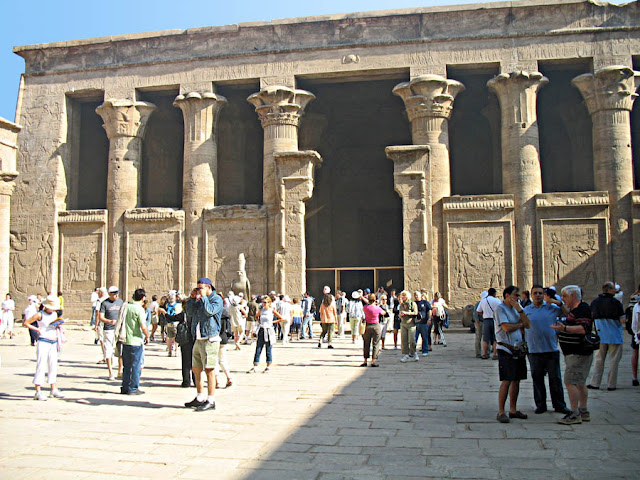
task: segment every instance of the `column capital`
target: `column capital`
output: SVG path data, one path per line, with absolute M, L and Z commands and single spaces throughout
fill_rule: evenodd
M 183 113 L 185 132 L 185 140 L 194 142 L 203 141 L 212 136 L 214 128 L 218 118 L 218 114 L 227 102 L 226 98 L 211 92 L 192 92 L 178 95 L 174 101 L 173 106 L 181 109 Z
M 593 73 L 579 75 L 572 80 L 573 85 L 581 92 L 590 114 L 605 110 L 632 110 L 633 102 L 638 95 L 634 92 L 640 84 L 640 74 L 635 72 L 629 67 L 616 65 L 602 68 Z
M 96 108 L 96 112 L 101 116 L 104 122 L 103 126 L 106 130 L 107 136 L 110 140 L 119 137 L 136 137 L 143 138 L 146 125 L 151 114 L 156 108 L 154 104 L 147 102 L 122 99 L 106 99 L 103 104 Z
M 503 123 L 506 118 L 513 121 L 509 124 L 520 124 L 525 127 L 530 125 L 537 120 L 536 108 L 537 94 L 540 88 L 547 84 L 548 80 L 542 73 L 538 72 L 517 71 L 510 73 L 503 73 L 498 75 L 487 82 L 487 86 L 496 93 L 501 106 L 503 117 Z
M 313 172 L 316 166 L 322 163 L 322 159 L 319 153 L 315 151 L 294 151 L 290 152 L 278 152 L 274 153 L 274 157 L 278 181 L 284 185 L 305 183 L 307 188 L 300 192 L 301 197 L 299 200 L 305 201 L 310 198 L 313 190 Z
M 421 75 L 408 82 L 404 82 L 395 86 L 392 92 L 403 99 L 409 119 L 412 123 L 414 119 L 422 117 L 438 117 L 449 119 L 451 115 L 454 100 L 458 93 L 465 89 L 463 84 L 455 80 L 447 79 L 439 75 Z
M 254 106 L 261 122 L 263 128 L 272 125 L 289 125 L 298 127 L 301 116 L 305 108 L 316 97 L 311 93 L 304 90 L 291 88 L 284 86 L 268 86 L 253 94 L 248 97 L 246 100 Z

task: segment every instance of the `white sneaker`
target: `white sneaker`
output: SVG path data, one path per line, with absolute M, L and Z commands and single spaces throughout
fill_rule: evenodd
M 57 388 L 53 390 L 52 390 L 49 395 L 49 398 L 56 398 L 61 399 L 65 398 L 64 394 L 58 389 Z
M 413 358 L 414 361 L 419 361 L 419 356 L 417 352 L 416 352 Z
M 108 380 L 111 381 L 115 381 L 115 379 L 116 379 L 114 375 L 112 375 L 108 377 Z
M 425 357 L 429 355 L 429 353 L 427 352 L 425 353 L 423 353 L 422 356 Z
M 406 363 L 409 359 L 410 358 L 409 355 L 404 355 L 400 360 L 401 362 Z
M 248 374 L 257 373 L 257 371 L 255 367 L 253 367 L 247 372 Z
M 269 373 L 270 371 L 270 367 L 266 367 L 264 371 L 262 372 L 265 373 Z
M 37 391 L 34 397 L 34 400 L 45 401 L 46 401 L 48 397 L 47 397 L 45 393 L 40 390 L 41 391 Z

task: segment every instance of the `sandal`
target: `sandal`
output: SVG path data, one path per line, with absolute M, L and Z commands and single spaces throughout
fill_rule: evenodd
M 225 388 L 231 387 L 232 385 L 232 380 L 229 379 L 226 384 L 226 387 Z

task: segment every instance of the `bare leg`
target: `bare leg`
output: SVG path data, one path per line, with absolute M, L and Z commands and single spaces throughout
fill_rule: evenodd
M 571 408 L 574 412 L 578 411 L 580 395 L 580 392 L 577 385 L 565 384 L 570 400 Z
M 510 413 L 515 413 L 517 410 L 517 401 L 519 393 L 519 381 L 512 381 L 509 389 L 510 409 Z
M 201 377 L 202 372 L 202 368 L 198 367 L 193 367 L 192 369 L 194 377 L 195 377 L 195 381 L 197 392 L 198 394 L 202 393 L 202 375 Z
M 394 348 L 398 349 L 397 348 L 398 334 L 398 330 L 396 329 L 394 329 L 393 332 Z
M 513 382 L 507 381 L 502 381 L 499 390 L 499 403 L 498 405 L 499 409 L 498 414 L 501 415 L 505 413 L 504 408 L 508 394 L 510 389 L 510 384 Z
M 208 396 L 210 397 L 214 396 L 214 394 L 216 386 L 216 378 L 214 374 L 214 369 L 205 369 L 206 376 L 207 378 L 207 382 Z
M 637 379 L 638 375 L 638 366 L 639 354 L 639 350 L 632 350 L 631 361 L 632 373 L 633 379 Z

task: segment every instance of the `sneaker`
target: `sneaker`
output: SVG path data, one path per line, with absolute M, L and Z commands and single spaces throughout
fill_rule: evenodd
M 196 396 L 196 398 L 195 398 L 191 401 L 184 404 L 186 408 L 196 408 L 200 406 L 206 402 L 202 401 L 199 401 Z
M 264 373 L 268 373 L 272 370 L 269 369 L 271 368 L 267 366 L 263 372 Z
M 48 397 L 47 397 L 45 393 L 40 390 L 41 391 L 37 391 L 34 397 L 34 400 L 45 401 L 46 401 Z
M 510 419 L 505 412 L 501 414 L 497 414 L 497 415 L 496 419 L 501 423 L 510 423 Z
M 413 358 L 413 361 L 419 361 L 419 356 L 417 352 L 416 352 Z
M 421 356 L 425 357 L 429 355 L 429 354 L 430 353 L 426 352 L 421 354 L 423 355 Z
M 581 424 L 583 420 L 581 416 L 582 415 L 576 415 L 576 414 L 572 412 L 572 413 L 566 415 L 561 419 L 557 422 L 560 424 L 567 425 L 577 424 Z
M 580 416 L 583 422 L 589 422 L 590 420 L 590 412 L 586 410 L 580 410 Z
M 520 411 L 517 411 L 513 413 L 511 412 L 509 412 L 509 418 L 514 419 L 512 418 L 523 419 L 527 419 L 528 417 L 528 416 Z
M 111 381 L 115 381 L 116 377 L 115 379 L 115 376 L 112 375 L 108 377 L 108 380 Z
M 255 367 L 253 367 L 248 371 L 246 372 L 249 374 L 257 373 L 257 371 Z
M 61 399 L 65 398 L 64 394 L 58 389 L 57 388 L 53 390 L 52 390 L 49 395 L 49 398 L 56 398 Z
M 588 389 L 599 390 L 600 387 L 598 386 L 594 386 L 590 384 L 588 385 L 587 386 Z
M 400 360 L 401 362 L 406 363 L 409 359 L 410 358 L 409 355 L 404 355 Z

